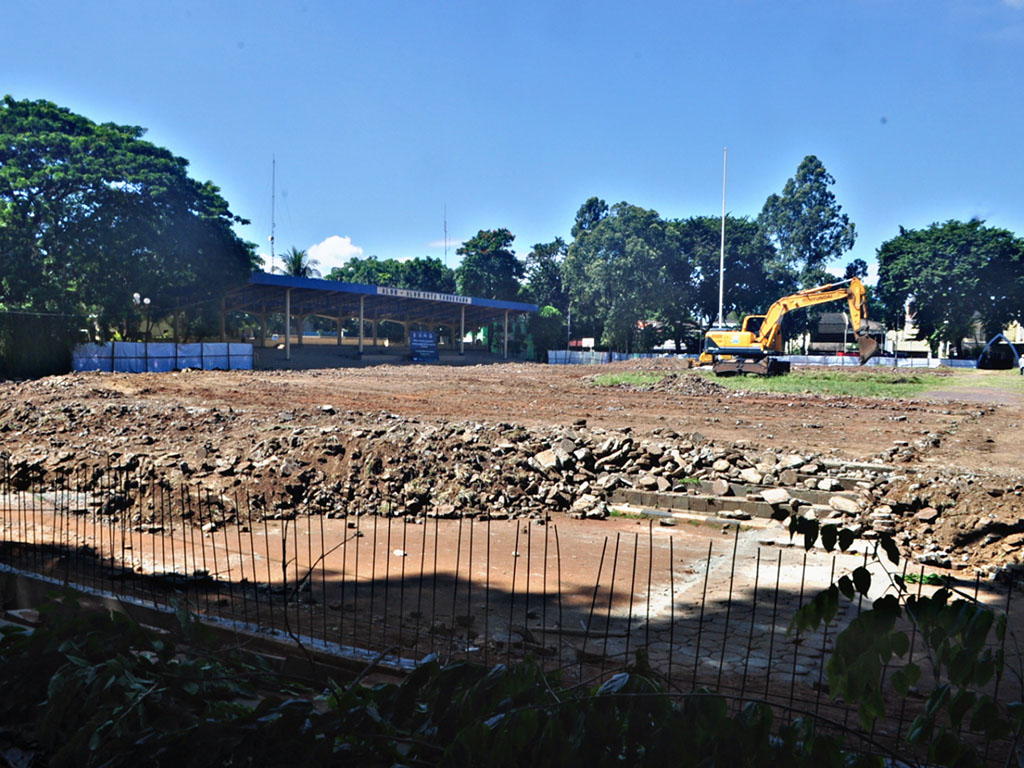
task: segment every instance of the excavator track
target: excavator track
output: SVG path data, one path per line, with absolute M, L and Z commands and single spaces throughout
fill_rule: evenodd
M 750 374 L 762 376 L 770 376 L 786 374 L 790 372 L 790 362 L 773 357 L 765 357 L 757 360 L 751 359 L 738 358 L 716 362 L 712 369 L 716 376 L 729 376 Z

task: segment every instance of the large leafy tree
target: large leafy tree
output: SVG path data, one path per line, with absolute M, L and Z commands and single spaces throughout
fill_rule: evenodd
M 922 230 L 900 229 L 899 235 L 883 244 L 878 251 L 879 274 L 878 291 L 890 324 L 902 325 L 905 306 L 910 305 L 920 337 L 928 339 L 934 351 L 942 342 L 949 342 L 962 356 L 964 338 L 971 336 L 979 322 L 986 337 L 994 335 L 1011 320 L 1020 320 L 1024 314 L 1024 241 L 1007 230 L 985 226 L 978 220 L 967 222 L 951 220 Z
M 595 196 L 590 198 L 578 209 L 571 232 L 573 239 L 578 239 L 582 234 L 591 230 L 609 213 L 609 207 L 605 201 Z
M 404 268 L 400 287 L 415 290 L 431 291 L 454 294 L 457 290 L 455 272 L 444 264 L 441 260 L 435 257 L 424 257 L 412 259 L 403 263 Z
M 230 212 L 217 187 L 210 182 L 201 183 L 187 176 L 188 161 L 142 139 L 144 128 L 97 123 L 47 101 L 18 101 L 7 95 L 0 104 L 0 274 L 0 301 L 5 307 L 39 312 L 96 315 L 96 327 L 102 332 L 138 321 L 132 296 L 135 291 L 151 299 L 152 315 L 176 306 L 209 307 L 228 287 L 245 281 L 255 263 L 254 247 L 236 236 L 232 225 L 245 222 Z
M 511 300 L 515 299 L 520 288 L 520 281 L 525 273 L 524 266 L 515 256 L 510 247 L 515 236 L 507 229 L 502 228 L 494 230 L 481 230 L 457 249 L 456 253 L 462 257 L 462 262 L 455 272 L 459 290 L 462 294 L 494 299 Z
M 756 222 L 744 217 L 735 218 L 728 216 L 725 225 L 725 261 L 723 295 L 723 311 L 726 316 L 748 314 L 764 311 L 768 305 L 788 291 L 789 287 L 771 268 L 777 261 L 776 251 Z M 680 246 L 689 256 L 693 263 L 692 312 L 694 320 L 705 330 L 717 322 L 719 295 L 719 273 L 721 254 L 721 219 L 713 216 L 695 216 L 676 223 Z
M 551 243 L 536 243 L 526 258 L 526 292 L 531 300 L 541 307 L 552 306 L 564 315 L 568 306 L 568 296 L 563 285 L 562 264 L 568 251 L 568 246 L 561 237 L 556 237 Z
M 695 264 L 692 254 L 684 245 L 679 221 L 671 220 L 664 223 L 664 238 L 657 246 L 657 294 L 649 309 L 650 319 L 658 321 L 654 324 L 641 321 L 644 332 L 640 336 L 641 345 L 648 346 L 669 339 L 674 341 L 677 351 L 683 349 L 687 336 L 692 336 L 695 328 L 693 313 L 694 269 Z
M 794 177 L 787 181 L 781 194 L 772 194 L 766 201 L 757 220 L 778 252 L 779 262 L 769 266 L 777 273 L 791 272 L 797 274 L 801 288 L 811 287 L 829 279 L 824 269 L 829 261 L 840 256 L 853 247 L 856 237 L 855 226 L 842 211 L 831 188 L 836 182 L 816 156 L 808 155 L 801 162 Z
M 604 344 L 629 351 L 634 345 L 639 327 L 648 320 L 656 319 L 671 291 L 668 287 L 670 253 L 673 247 L 667 225 L 656 212 L 622 202 L 614 206 L 594 224 L 579 229 L 564 264 L 564 273 L 573 311 L 573 322 L 583 330 L 600 335 Z
M 395 259 L 380 259 L 376 256 L 372 255 L 364 258 L 355 257 L 350 259 L 341 267 L 335 267 L 327 274 L 326 279 L 354 283 L 399 287 L 404 271 L 403 264 Z
M 846 265 L 843 279 L 848 280 L 856 277 L 863 280 L 868 277 L 868 264 L 862 259 L 857 258 Z
M 275 269 L 285 275 L 304 278 L 319 278 L 321 275 L 318 269 L 319 263 L 316 259 L 311 259 L 306 251 L 293 247 L 282 255 L 283 266 Z
M 569 247 L 561 237 L 556 237 L 552 242 L 535 244 L 526 258 L 526 282 L 521 291 L 522 298 L 538 304 L 539 312 L 528 317 L 528 330 L 533 339 L 536 359 L 545 360 L 547 351 L 564 347 L 568 341 L 566 324 L 569 298 L 563 283 L 563 264 Z

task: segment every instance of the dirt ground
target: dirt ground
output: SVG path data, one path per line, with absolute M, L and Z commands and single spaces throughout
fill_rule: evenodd
M 113 397 L 161 411 L 181 406 L 230 408 L 271 421 L 284 409 L 313 408 L 327 404 L 338 410 L 371 412 L 384 410 L 407 418 L 506 421 L 534 426 L 567 425 L 584 418 L 588 426 L 609 429 L 629 427 L 640 435 L 667 426 L 679 432 L 699 431 L 714 441 L 746 440 L 753 446 L 779 445 L 797 450 L 832 453 L 854 460 L 871 458 L 882 446 L 953 428 L 956 434 L 921 459 L 925 464 L 1011 474 L 1021 472 L 1020 426 L 1024 423 L 1024 396 L 991 388 L 940 389 L 908 401 L 805 395 L 797 396 L 720 391 L 696 396 L 678 392 L 595 387 L 591 380 L 598 371 L 592 366 L 553 366 L 517 363 L 464 368 L 402 365 L 311 371 L 197 372 L 162 374 L 75 374 L 22 383 L 0 383 L 0 402 L 10 407 L 22 402 L 47 407 L 108 402 Z M 637 361 L 601 366 L 600 373 L 673 368 L 669 361 Z M 16 450 L 42 436 L 6 431 L 0 437 L 0 449 Z M 1006 376 L 1005 372 L 977 371 L 976 376 Z
M 903 487 L 894 489 L 910 511 L 935 505 L 955 511 L 924 531 L 955 557 L 969 536 L 972 564 L 1013 559 L 1020 543 L 1008 549 L 977 525 L 979 520 L 999 522 L 994 534 L 1017 534 L 1024 515 L 1021 427 L 1024 422 L 1024 397 L 1008 388 L 987 385 L 1008 372 L 973 372 L 967 388 L 945 388 L 908 400 L 744 393 L 727 390 L 669 360 L 642 360 L 595 367 L 512 363 L 461 367 L 392 365 L 330 370 L 116 374 L 84 373 L 18 383 L 0 383 L 0 455 L 28 457 L 66 467 L 107 456 L 142 455 L 163 457 L 167 466 L 201 463 L 210 476 L 229 476 L 237 487 L 246 470 L 236 462 L 259 447 L 261 439 L 299 425 L 324 432 L 342 416 L 349 431 L 368 423 L 367 440 L 391 431 L 379 427 L 383 415 L 390 424 L 408 422 L 431 428 L 452 423 L 526 427 L 541 435 L 575 427 L 595 433 L 623 431 L 636 438 L 697 434 L 714 444 L 740 446 L 744 451 L 790 451 L 850 461 L 896 461 L 910 473 Z M 674 375 L 668 385 L 648 389 L 594 386 L 595 373 L 663 369 Z M 949 373 L 915 371 L 915 375 L 940 377 Z M 977 540 L 987 535 L 983 558 Z M 232 454 L 228 468 L 222 466 L 224 454 Z M 344 469 L 325 464 L 327 474 Z
M 802 455 L 807 464 L 866 462 L 888 469 L 860 483 L 868 502 L 855 521 L 870 534 L 873 516 L 893 517 L 894 532 L 906 555 L 941 548 L 949 563 L 927 569 L 954 576 L 954 586 L 993 605 L 1010 607 L 1007 589 L 986 579 L 1024 562 L 1023 398 L 1007 372 L 970 372 L 963 387 L 939 387 L 943 372 L 915 371 L 915 376 L 936 376 L 936 389 L 908 400 L 735 392 L 669 361 L 632 361 L 597 367 L 500 364 L 457 367 L 394 365 L 329 370 L 72 375 L 0 384 L 0 465 L 23 475 L 0 477 L 1 542 L 40 545 L 74 546 L 128 566 L 117 571 L 122 589 L 148 599 L 143 579 L 201 572 L 215 579 L 184 589 L 244 621 L 266 622 L 272 598 L 297 632 L 360 648 L 397 646 L 414 658 L 428 651 L 493 661 L 524 652 L 545 653 L 556 666 L 614 668 L 643 642 L 654 665 L 680 684 L 780 691 L 777 702 L 822 707 L 822 666 L 835 634 L 857 611 L 851 602 L 830 631 L 792 638 L 785 633 L 793 612 L 805 597 L 865 560 L 792 546 L 783 523 L 761 519 L 740 526 L 684 522 L 668 527 L 629 517 L 574 515 L 567 484 L 599 484 L 598 442 L 633 443 L 633 479 L 642 480 L 643 456 L 674 456 L 679 469 L 701 457 L 700 479 L 713 479 L 712 463 L 753 467 L 756 457 Z M 569 440 L 596 455 L 553 478 L 534 463 Z M 656 369 L 671 375 L 654 387 L 596 387 L 595 374 Z M 191 510 L 193 501 L 174 495 L 180 486 L 214 489 L 191 522 L 165 514 L 164 502 Z M 147 478 L 120 505 L 107 468 L 116 464 Z M 76 582 L 105 577 L 92 561 L 74 558 L 55 561 L 55 568 L 80 569 Z M 77 477 L 72 494 L 37 492 Z M 269 496 L 274 486 L 302 500 L 290 506 Z M 236 509 L 217 507 L 217 496 L 235 495 Z M 1014 610 L 1011 626 L 1022 637 L 1024 613 Z M 108 501 L 92 510 L 79 500 L 91 495 Z M 903 719 L 875 733 L 900 736 Z M 67 512 L 55 523 L 50 508 Z
M 830 396 L 739 393 L 708 386 L 708 393 L 694 396 L 686 392 L 595 387 L 590 379 L 597 373 L 674 368 L 670 361 L 639 361 L 600 366 L 554 366 L 518 363 L 467 367 L 394 365 L 314 371 L 188 372 L 165 374 L 75 374 L 22 383 L 0 383 L 0 401 L 9 406 L 23 402 L 49 407 L 110 401 L 113 397 L 158 410 L 183 406 L 228 408 L 272 421 L 282 410 L 330 405 L 337 410 L 372 412 L 384 410 L 407 418 L 505 421 L 534 426 L 567 425 L 584 418 L 588 426 L 615 429 L 628 426 L 641 435 L 667 426 L 679 432 L 699 431 L 714 441 L 744 440 L 755 446 L 780 445 L 804 451 L 831 452 L 856 460 L 873 457 L 881 446 L 954 427 L 957 435 L 941 449 L 921 459 L 927 464 L 945 465 L 952 457 L 964 468 L 1014 473 L 1020 470 L 1019 427 L 1024 416 L 1024 397 L 990 388 L 939 390 L 908 401 Z M 5 430 L 0 440 L 0 449 L 16 449 L 34 437 Z M 976 376 L 1006 376 L 1005 372 L 978 372 Z

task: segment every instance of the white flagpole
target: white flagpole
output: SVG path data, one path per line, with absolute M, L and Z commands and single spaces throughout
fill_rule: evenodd
M 718 320 L 718 327 L 723 329 L 724 325 L 723 311 L 724 295 L 724 257 L 725 235 L 726 195 L 727 147 L 723 149 L 723 169 L 722 202 L 721 234 L 720 257 L 720 274 L 719 297 Z

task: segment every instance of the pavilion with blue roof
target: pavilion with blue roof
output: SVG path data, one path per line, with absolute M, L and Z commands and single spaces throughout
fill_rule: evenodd
M 418 324 L 431 328 L 442 326 L 450 330 L 458 341 L 460 354 L 465 354 L 464 341 L 467 333 L 497 320 L 504 321 L 503 357 L 508 357 L 509 320 L 516 315 L 537 312 L 538 307 L 532 304 L 450 294 L 264 273 L 252 274 L 247 284 L 230 292 L 222 303 L 221 320 L 223 336 L 227 312 L 244 312 L 259 318 L 261 331 L 256 345 L 265 346 L 268 315 L 283 314 L 285 322 L 285 360 L 291 357 L 292 320 L 297 318 L 300 330 L 305 318 L 312 316 L 335 320 L 338 328 L 337 344 L 343 343 L 342 324 L 349 320 L 358 320 L 358 351 L 362 355 L 366 343 L 365 328 L 368 323 L 372 330 L 371 338 L 376 340 L 378 323 L 388 321 L 399 324 L 408 332 L 410 324 Z

